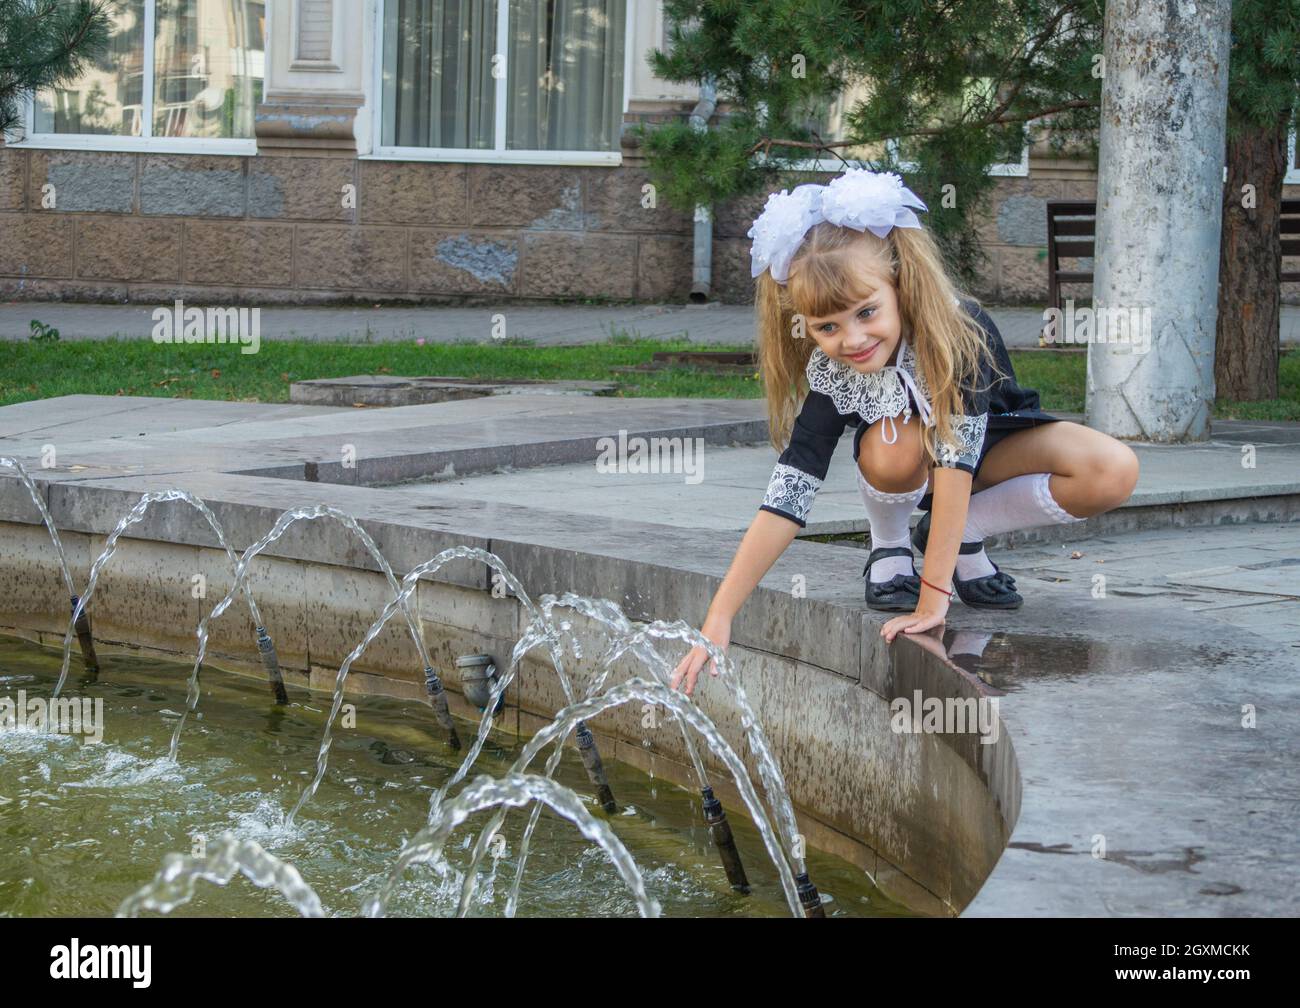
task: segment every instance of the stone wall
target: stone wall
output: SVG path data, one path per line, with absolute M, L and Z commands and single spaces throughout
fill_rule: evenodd
M 679 303 L 689 295 L 692 271 L 691 216 L 664 205 L 642 206 L 648 174 L 635 158 L 616 168 L 409 162 L 267 153 L 252 157 L 0 149 L 0 295 L 9 298 L 168 303 L 176 297 L 211 303 L 482 302 L 516 299 L 585 299 Z M 1028 178 L 999 178 L 979 229 L 989 261 L 975 293 L 993 304 L 1043 304 L 1047 293 L 1045 200 L 1053 198 L 1095 199 L 1095 179 L 1087 168 L 1057 168 L 1034 164 Z M 713 252 L 713 297 L 726 303 L 751 303 L 747 231 L 766 198 L 760 194 L 717 208 Z M 53 187 L 55 206 L 46 209 L 47 184 Z M 1086 286 L 1065 294 L 1087 297 Z
M 0 293 L 4 296 L 169 303 L 176 296 L 233 303 L 316 303 L 336 301 L 422 301 L 518 298 L 586 298 L 649 301 L 683 300 L 690 289 L 691 217 L 664 207 L 642 208 L 641 186 L 648 180 L 641 169 L 377 161 L 352 158 L 259 155 L 251 157 L 52 151 L 0 148 Z M 46 184 L 54 185 L 55 207 L 41 208 Z M 348 185 L 356 197 L 345 206 Z

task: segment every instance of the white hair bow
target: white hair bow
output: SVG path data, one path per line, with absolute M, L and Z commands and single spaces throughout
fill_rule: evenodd
M 809 229 L 822 220 L 861 231 L 868 230 L 883 239 L 893 227 L 921 228 L 921 224 L 912 207 L 929 210 L 896 173 L 879 173 L 852 167 L 826 185 L 806 184 L 770 195 L 764 209 L 746 235 L 751 238 L 751 276 L 756 277 L 769 268 L 774 280 L 784 285 L 787 281 L 790 262 Z

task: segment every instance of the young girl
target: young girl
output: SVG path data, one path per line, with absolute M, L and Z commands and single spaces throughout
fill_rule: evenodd
M 927 208 L 894 174 L 851 169 L 826 185 L 803 185 L 771 196 L 751 230 L 752 274 L 756 277 L 760 359 L 773 444 L 780 453 L 766 496 L 709 608 L 701 633 L 721 648 L 727 647 L 734 615 L 804 523 L 846 425 L 854 424 L 853 451 L 872 538 L 864 591 L 869 608 L 907 613 L 886 621 L 880 632 L 891 643 L 897 633 L 920 634 L 943 624 L 953 592 L 971 607 L 1013 609 L 1022 605 L 1013 580 L 987 558 L 982 541 L 991 535 L 1039 525 L 1074 522 L 1113 509 L 1129 498 L 1138 477 L 1138 461 L 1131 449 L 1106 435 L 1043 413 L 1036 392 L 1017 386 L 1008 353 L 993 320 L 970 298 L 960 299 L 935 244 L 911 208 Z M 690 693 L 708 654 L 697 646 L 677 666 L 673 679 Z M 909 517 L 918 506 L 927 513 L 909 538 Z M 916 573 L 911 543 L 926 557 L 922 576 Z

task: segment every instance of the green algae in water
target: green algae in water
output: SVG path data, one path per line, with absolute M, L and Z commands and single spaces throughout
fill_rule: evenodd
M 388 698 L 347 696 L 356 709 L 355 728 L 337 726 L 328 772 L 314 797 L 289 831 L 283 819 L 312 777 L 330 696 L 291 688 L 288 708 L 273 708 L 263 682 L 205 667 L 200 704 L 181 735 L 178 764 L 166 759 L 172 730 L 184 706 L 190 665 L 104 654 L 98 682 L 79 686 L 76 655 L 64 696 L 103 699 L 103 743 L 26 731 L 0 731 L 0 916 L 111 916 L 123 900 L 151 880 L 168 852 L 190 853 L 228 830 L 294 865 L 319 896 L 327 916 L 354 916 L 384 880 L 404 844 L 425 822 L 431 793 L 455 771 L 463 755 L 448 749 L 428 706 Z M 757 832 L 736 808 L 727 809 L 754 892 L 743 897 L 730 890 L 703 820 L 698 794 L 610 759 L 605 764 L 621 813 L 607 820 L 635 859 L 664 916 L 789 916 L 789 908 Z M 533 839 L 520 899 L 519 916 L 633 916 L 636 907 L 603 853 L 566 821 L 544 810 Z M 390 916 L 453 916 L 473 841 L 491 813 L 482 813 L 451 837 L 444 865 L 418 865 L 407 872 L 387 909 Z M 877 891 L 860 869 L 838 858 L 810 850 L 807 864 L 832 916 L 904 916 L 910 913 Z M 49 697 L 59 675 L 59 652 L 0 634 L 0 697 Z M 290 916 L 293 912 L 280 897 L 238 877 L 224 888 L 200 881 L 194 899 L 171 916 Z M 503 856 L 480 873 L 474 915 L 501 915 L 514 877 L 515 855 L 528 815 L 520 809 L 506 817 Z M 505 774 L 519 749 L 516 737 L 494 731 L 469 776 Z M 577 753 L 568 747 L 555 776 L 601 817 Z M 467 747 L 478 726 L 461 720 L 457 728 Z

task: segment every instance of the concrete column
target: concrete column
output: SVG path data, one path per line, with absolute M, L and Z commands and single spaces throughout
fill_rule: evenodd
M 1095 326 L 1088 352 L 1087 419 L 1089 425 L 1115 436 L 1161 442 L 1206 440 L 1214 391 L 1215 338 L 1231 12 L 1231 0 L 1108 0 L 1105 14 L 1094 298 Z

